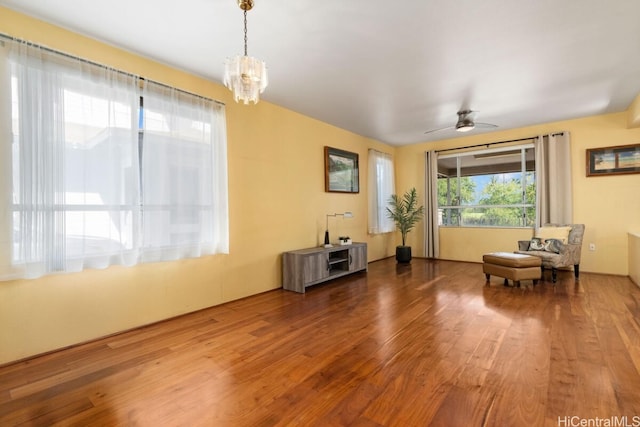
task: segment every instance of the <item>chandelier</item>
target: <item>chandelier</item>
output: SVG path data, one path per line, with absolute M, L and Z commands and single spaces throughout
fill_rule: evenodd
M 247 12 L 253 8 L 254 4 L 254 0 L 237 0 L 239 6 L 244 12 L 244 56 L 239 55 L 233 58 L 228 58 L 225 63 L 224 85 L 234 92 L 234 99 L 237 103 L 241 100 L 246 104 L 252 102 L 256 105 L 259 101 L 259 94 L 262 93 L 268 84 L 267 70 L 265 62 L 253 57 L 247 56 Z

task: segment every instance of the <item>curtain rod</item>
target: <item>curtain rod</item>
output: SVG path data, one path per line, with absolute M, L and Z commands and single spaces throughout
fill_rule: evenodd
M 389 153 L 378 150 L 371 148 L 369 148 L 370 151 L 374 151 L 378 153 L 391 156 L 391 154 Z
M 142 81 L 146 81 L 168 88 L 174 89 L 179 92 L 193 96 L 225 106 L 223 102 L 184 90 L 159 82 L 144 78 L 138 75 L 121 70 L 99 63 L 83 58 L 60 51 L 26 40 L 20 39 L 0 32 L 0 39 L 5 39 L 22 43 L 41 49 L 46 52 L 56 54 L 61 56 L 105 69 L 114 71 L 124 75 L 136 78 Z M 0 46 L 5 44 L 0 40 Z
M 509 143 L 516 142 L 524 141 L 533 140 L 538 137 L 527 137 L 529 138 L 524 138 L 494 142 L 472 145 L 461 147 L 451 148 L 439 150 L 435 150 L 436 153 L 451 151 L 480 147 L 488 147 L 493 145 Z M 564 132 L 557 132 L 550 135 L 555 136 L 564 135 Z

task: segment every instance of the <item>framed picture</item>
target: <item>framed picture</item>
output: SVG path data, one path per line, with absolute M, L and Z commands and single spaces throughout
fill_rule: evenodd
M 586 150 L 586 175 L 589 176 L 615 175 L 640 173 L 640 144 L 635 144 L 631 145 L 606 147 Z
M 324 150 L 325 154 L 325 192 L 359 193 L 359 159 L 358 154 L 330 147 L 325 146 Z

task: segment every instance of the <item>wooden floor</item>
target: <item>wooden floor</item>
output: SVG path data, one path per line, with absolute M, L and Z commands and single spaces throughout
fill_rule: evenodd
M 561 272 L 556 287 L 549 280 L 534 287 L 526 280 L 521 288 L 505 287 L 497 276 L 487 287 L 480 264 L 413 259 L 411 266 L 397 266 L 392 258 L 370 264 L 369 271 L 308 289 L 307 294 L 276 290 L 63 351 L 0 368 L 0 425 L 245 426 L 484 426 L 570 426 L 569 421 L 627 417 L 627 424 L 640 415 L 640 290 L 628 278 L 582 273 L 578 283 L 570 272 Z

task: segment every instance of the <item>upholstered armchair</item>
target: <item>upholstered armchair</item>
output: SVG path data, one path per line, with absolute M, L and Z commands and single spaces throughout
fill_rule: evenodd
M 581 254 L 581 250 L 585 226 L 584 224 L 545 224 L 543 228 L 537 229 L 535 237 L 541 237 L 543 241 L 550 235 L 557 239 L 558 235 L 554 231 L 554 226 L 561 235 L 562 227 L 569 227 L 568 234 L 565 242 L 561 243 L 555 240 L 552 248 L 535 248 L 531 247 L 531 241 L 518 241 L 519 250 L 515 252 L 517 253 L 540 257 L 542 262 L 542 270 L 547 269 L 551 269 L 552 273 L 552 281 L 556 284 L 557 276 L 557 269 L 573 266 L 575 278 L 579 280 L 579 267 Z

